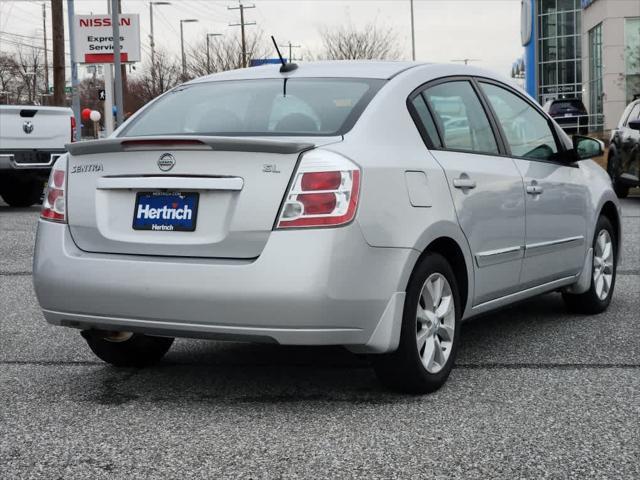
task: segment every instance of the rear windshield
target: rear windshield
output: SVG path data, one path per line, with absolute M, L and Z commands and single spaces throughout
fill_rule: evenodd
M 321 136 L 342 135 L 351 128 L 368 103 L 382 85 L 385 80 L 318 78 L 295 78 L 291 79 L 266 79 L 197 83 L 176 88 L 151 105 L 126 127 L 120 136 L 186 135 L 263 136 Z
M 550 114 L 559 113 L 565 111 L 578 111 L 582 112 L 586 110 L 581 100 L 575 99 L 573 100 L 569 100 L 557 101 L 552 104 L 550 108 Z

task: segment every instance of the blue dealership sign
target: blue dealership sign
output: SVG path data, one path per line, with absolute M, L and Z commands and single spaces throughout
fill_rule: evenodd
M 281 64 L 281 60 L 278 58 L 268 58 L 264 59 L 251 59 L 250 62 L 250 67 L 261 66 L 261 65 L 272 64 Z M 288 59 L 284 58 L 284 62 L 286 63 Z

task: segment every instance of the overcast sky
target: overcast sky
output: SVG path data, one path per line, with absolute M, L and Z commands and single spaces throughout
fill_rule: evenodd
M 421 61 L 445 62 L 466 58 L 477 59 L 476 64 L 509 76 L 512 62 L 523 53 L 520 41 L 520 0 L 414 0 L 416 34 L 416 58 Z M 255 0 L 244 4 L 254 4 L 256 8 L 246 10 L 246 21 L 255 21 L 257 25 L 247 27 L 247 32 L 260 31 L 267 37 L 273 33 L 280 43 L 290 42 L 304 46 L 295 53 L 304 55 L 305 51 L 318 51 L 321 45 L 319 29 L 324 26 L 339 25 L 350 22 L 357 27 L 373 22 L 396 29 L 403 58 L 410 59 L 411 51 L 409 0 Z M 185 24 L 185 41 L 190 45 L 204 38 L 206 33 L 222 33 L 226 35 L 239 35 L 239 27 L 228 26 L 239 21 L 238 10 L 228 10 L 226 6 L 236 6 L 238 2 L 210 0 L 173 0 L 171 5 L 154 7 L 154 27 L 157 46 L 180 54 L 179 19 L 198 18 L 198 23 Z M 14 47 L 6 40 L 42 45 L 42 1 L 23 1 L 0 0 L 0 50 L 7 51 Z M 140 14 L 143 57 L 148 56 L 149 2 L 141 0 L 122 0 L 123 12 Z M 76 14 L 106 13 L 108 0 L 75 0 Z M 47 5 L 47 16 L 51 12 Z M 8 34 L 25 35 L 20 37 Z

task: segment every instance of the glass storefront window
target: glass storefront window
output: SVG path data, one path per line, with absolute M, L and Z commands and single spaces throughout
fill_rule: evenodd
M 556 0 L 542 0 L 541 3 L 541 13 L 546 13 L 555 12 L 556 10 Z
M 576 61 L 570 61 L 566 62 L 558 62 L 558 84 L 574 84 L 576 80 L 575 75 L 575 69 Z
M 626 97 L 627 103 L 631 102 L 636 96 L 640 96 L 640 17 L 634 17 L 625 19 L 625 62 L 626 84 Z
M 543 15 L 540 17 L 541 27 L 541 37 L 543 38 L 556 36 L 556 15 Z
M 537 21 L 539 42 L 538 57 L 538 100 L 542 103 L 549 99 L 564 98 L 582 98 L 581 71 L 581 31 L 580 27 L 581 9 L 580 0 L 540 0 Z
M 564 12 L 558 13 L 557 17 L 558 23 L 558 35 L 562 36 L 567 35 L 574 35 L 576 31 L 575 26 L 574 12 L 572 10 L 568 12 Z
M 541 84 L 546 85 L 553 85 L 557 84 L 557 79 L 556 75 L 557 69 L 557 63 L 553 62 L 555 63 L 550 63 L 542 64 L 542 73 Z
M 574 36 L 568 36 L 566 37 L 558 37 L 558 58 L 561 59 L 575 58 L 579 58 L 576 51 L 576 44 Z
M 549 39 L 543 39 L 542 42 L 541 57 L 541 61 L 547 62 L 548 61 L 557 60 L 557 55 L 556 38 Z
M 557 10 L 560 11 L 570 11 L 574 10 L 580 6 L 575 4 L 578 3 L 579 5 L 579 0 L 557 0 Z
M 588 32 L 589 54 L 589 113 L 593 115 L 600 115 L 603 113 L 602 96 L 602 24 L 598 24 Z

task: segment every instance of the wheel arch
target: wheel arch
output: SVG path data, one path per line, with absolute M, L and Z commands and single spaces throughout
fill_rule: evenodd
M 459 289 L 463 316 L 468 305 L 470 305 L 470 299 L 473 285 L 471 276 L 473 272 L 472 267 L 469 263 L 464 251 L 459 242 L 449 236 L 441 236 L 431 240 L 423 250 L 419 257 L 415 263 L 409 281 L 410 282 L 416 268 L 425 256 L 431 253 L 436 253 L 442 255 L 450 264 L 454 273 L 456 282 Z
M 616 144 L 612 142 L 609 147 L 608 149 L 607 156 L 606 158 L 607 162 L 605 166 L 605 170 L 608 174 L 610 178 L 614 179 L 615 172 L 612 172 L 610 168 L 611 166 L 611 161 L 617 154 L 617 149 Z
M 614 228 L 616 237 L 616 241 L 617 247 L 615 253 L 616 257 L 616 261 L 618 261 L 620 254 L 621 243 L 622 239 L 621 226 L 621 222 L 617 206 L 612 201 L 608 200 L 603 205 L 600 210 L 599 214 L 607 218 L 611 223 Z

